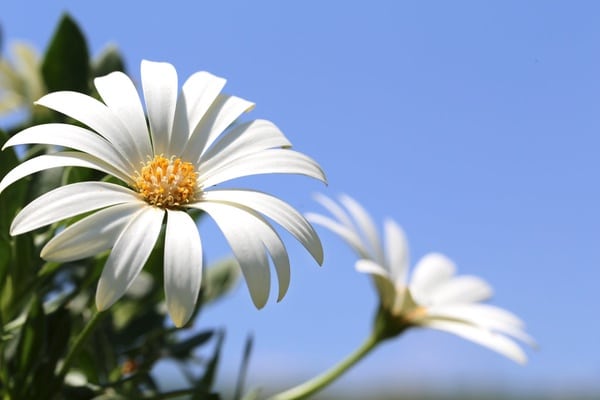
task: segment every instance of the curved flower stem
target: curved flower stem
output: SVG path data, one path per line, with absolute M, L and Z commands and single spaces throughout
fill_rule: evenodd
M 64 360 L 57 374 L 58 380 L 62 381 L 66 375 L 75 357 L 79 352 L 81 348 L 90 334 L 94 329 L 101 318 L 105 313 L 96 310 L 83 329 L 76 338 L 74 343 Z
M 308 381 L 288 390 L 273 396 L 268 400 L 287 400 L 304 399 L 322 389 L 331 383 L 368 354 L 384 339 L 375 330 L 359 348 L 336 365 L 330 369 Z

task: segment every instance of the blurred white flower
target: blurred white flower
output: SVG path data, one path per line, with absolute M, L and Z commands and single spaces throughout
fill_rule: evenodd
M 534 342 L 524 331 L 524 324 L 519 318 L 504 309 L 480 302 L 492 297 L 492 288 L 483 280 L 474 276 L 455 276 L 456 268 L 452 261 L 442 254 L 432 253 L 425 256 L 417 263 L 408 281 L 409 259 L 408 246 L 404 232 L 392 219 L 384 221 L 384 244 L 380 239 L 377 228 L 369 214 L 353 199 L 344 195 L 340 196 L 341 206 L 329 198 L 319 194 L 316 200 L 332 214 L 333 218 L 309 212 L 306 218 L 313 223 L 322 225 L 338 235 L 355 250 L 360 259 L 356 263 L 356 270 L 371 275 L 379 294 L 381 306 L 400 326 L 422 326 L 449 332 L 489 348 L 519 363 L 525 363 L 527 358 L 523 351 L 512 338 L 520 340 L 533 346 Z
M 38 99 L 46 93 L 46 89 L 41 72 L 40 58 L 35 49 L 28 44 L 21 42 L 14 42 L 11 47 L 13 63 L 9 63 L 6 59 L 0 57 L 0 115 L 7 114 L 20 109 L 29 109 L 33 107 L 34 101 Z
M 274 124 L 263 119 L 232 126 L 241 114 L 253 108 L 253 103 L 237 97 L 220 93 L 226 81 L 205 71 L 193 74 L 179 91 L 176 71 L 171 64 L 141 61 L 141 78 L 149 125 L 148 129 L 142 104 L 132 81 L 122 72 L 114 72 L 93 81 L 103 102 L 80 93 L 66 91 L 51 93 L 38 100 L 38 104 L 62 113 L 79 121 L 91 129 L 65 124 L 43 124 L 21 131 L 10 139 L 4 146 L 38 143 L 72 149 L 29 159 L 9 172 L 0 183 L 0 192 L 13 182 L 35 172 L 55 167 L 74 166 L 94 168 L 109 174 L 125 183 L 128 187 L 107 182 L 80 182 L 57 188 L 37 198 L 19 212 L 12 222 L 11 235 L 18 235 L 79 214 L 100 210 L 71 225 L 51 239 L 42 250 L 41 256 L 48 260 L 62 262 L 92 256 L 107 249 L 111 251 L 98 284 L 96 302 L 98 309 L 105 310 L 122 295 L 140 272 L 155 245 L 166 217 L 164 265 L 166 304 L 170 315 L 176 326 L 183 326 L 192 314 L 199 292 L 202 270 L 202 252 L 200 236 L 194 221 L 185 209 L 202 210 L 213 218 L 228 241 L 245 277 L 254 304 L 259 308 L 265 305 L 270 289 L 270 273 L 268 255 L 273 259 L 279 284 L 279 300 L 286 294 L 290 277 L 288 255 L 282 241 L 265 216 L 278 223 L 296 237 L 318 262 L 322 263 L 322 248 L 317 235 L 302 215 L 282 200 L 261 192 L 237 189 L 210 190 L 213 186 L 240 177 L 270 173 L 302 174 L 324 181 L 325 177 L 317 163 L 308 157 L 289 148 L 291 144 Z

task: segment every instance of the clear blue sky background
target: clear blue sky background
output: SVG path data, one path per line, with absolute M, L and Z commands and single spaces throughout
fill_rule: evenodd
M 138 79 L 140 59 L 169 61 L 177 67 L 181 80 L 200 69 L 228 78 L 226 91 L 257 102 L 252 118 L 268 118 L 280 126 L 297 149 L 317 158 L 329 177 L 329 188 L 301 177 L 266 177 L 252 182 L 279 195 L 303 211 L 320 210 L 309 194 L 320 190 L 334 196 L 344 191 L 359 200 L 380 222 L 386 215 L 395 218 L 408 232 L 413 262 L 429 251 L 441 251 L 456 261 L 461 272 L 484 276 L 496 289 L 495 303 L 520 315 L 542 347 L 529 353 L 531 362 L 523 368 L 485 349 L 443 333 L 414 331 L 382 347 L 333 387 L 339 389 L 385 385 L 400 391 L 410 388 L 453 389 L 484 386 L 505 391 L 539 391 L 557 394 L 600 387 L 600 329 L 598 287 L 600 280 L 600 157 L 600 3 L 591 1 L 416 2 L 389 1 L 337 2 L 313 1 L 130 2 L 121 0 L 97 2 L 69 1 L 4 1 L 0 6 L 0 19 L 6 39 L 26 39 L 43 50 L 62 11 L 69 11 L 87 32 L 94 55 L 108 42 L 116 42 L 126 56 L 130 73 Z M 244 286 L 205 313 L 198 326 L 226 326 L 227 338 L 221 385 L 235 374 L 246 333 L 254 332 L 256 339 L 249 384 L 258 385 L 280 380 L 298 382 L 329 366 L 357 346 L 368 333 L 376 298 L 368 278 L 353 271 L 354 255 L 335 237 L 320 229 L 326 250 L 326 264 L 320 269 L 287 234 L 293 265 L 292 285 L 286 298 L 279 304 L 273 298 L 264 310 L 255 311 Z M 215 260 L 229 252 L 224 240 L 209 222 L 201 223 L 208 259 Z

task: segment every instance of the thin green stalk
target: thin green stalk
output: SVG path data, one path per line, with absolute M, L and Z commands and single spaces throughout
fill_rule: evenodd
M 76 338 L 74 343 L 64 360 L 57 374 L 58 380 L 62 382 L 68 371 L 74 359 L 78 354 L 88 337 L 95 328 L 97 324 L 101 318 L 105 313 L 96 310 L 83 329 Z
M 306 398 L 322 389 L 331 383 L 348 370 L 373 350 L 383 339 L 375 330 L 361 346 L 339 363 L 330 369 L 310 380 L 286 391 L 273 396 L 268 400 L 293 400 Z

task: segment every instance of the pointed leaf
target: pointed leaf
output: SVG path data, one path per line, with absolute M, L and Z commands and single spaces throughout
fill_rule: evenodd
M 26 322 L 21 334 L 17 348 L 18 376 L 21 379 L 25 380 L 28 375 L 32 373 L 35 364 L 43 358 L 44 353 L 44 349 L 46 329 L 46 324 L 44 312 L 41 301 L 36 297 L 29 310 Z
M 68 14 L 64 14 L 56 30 L 45 55 L 42 65 L 42 72 L 48 91 L 70 90 L 84 93 L 88 93 L 90 73 L 90 66 L 88 49 L 85 37 L 76 23 Z
M 170 351 L 170 355 L 175 358 L 183 359 L 191 356 L 192 352 L 198 347 L 202 345 L 212 338 L 216 331 L 211 330 L 207 330 L 198 333 L 191 337 L 187 339 L 180 342 L 176 343 L 171 347 Z

